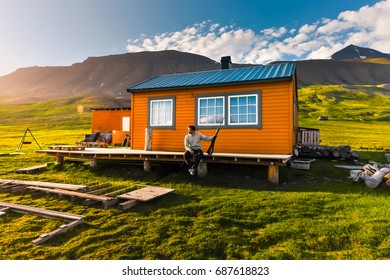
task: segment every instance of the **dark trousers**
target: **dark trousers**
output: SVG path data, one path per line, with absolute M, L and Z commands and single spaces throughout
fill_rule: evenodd
M 184 155 L 185 162 L 187 163 L 188 167 L 188 168 L 192 168 L 197 169 L 198 166 L 200 162 L 204 155 L 202 150 L 192 150 L 194 151 L 194 155 L 191 155 L 190 151 L 186 151 Z M 193 160 L 193 164 L 192 162 Z

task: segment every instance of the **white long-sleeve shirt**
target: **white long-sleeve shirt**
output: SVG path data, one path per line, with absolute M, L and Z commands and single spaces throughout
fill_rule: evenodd
M 214 136 L 209 136 L 211 137 L 206 136 L 199 132 L 196 131 L 192 134 L 187 134 L 184 139 L 184 143 L 185 149 L 189 151 L 193 149 L 202 149 L 201 140 L 207 141 L 211 141 L 212 140 Z

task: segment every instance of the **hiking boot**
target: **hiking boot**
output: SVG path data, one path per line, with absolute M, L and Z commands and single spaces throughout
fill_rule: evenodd
M 191 168 L 187 171 L 189 171 L 190 175 L 194 176 L 195 174 L 195 169 L 193 168 Z

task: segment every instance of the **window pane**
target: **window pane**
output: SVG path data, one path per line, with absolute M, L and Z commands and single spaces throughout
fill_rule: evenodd
M 246 123 L 247 121 L 247 116 L 245 115 L 239 115 L 239 122 L 242 123 Z
M 256 115 L 255 114 L 252 114 L 248 115 L 248 122 L 251 123 L 255 123 L 256 121 Z
M 256 103 L 256 98 L 257 100 L 256 96 L 249 96 L 248 99 L 248 104 L 255 105 Z
M 223 120 L 224 104 L 224 98 L 222 97 L 208 97 L 206 98 L 199 98 L 198 105 L 199 103 L 198 119 L 198 123 L 201 124 L 206 124 L 211 125 L 220 123 L 219 119 Z
M 247 97 L 239 97 L 239 105 L 243 105 L 247 103 Z
M 219 116 L 223 116 L 223 107 L 217 107 L 216 110 L 216 115 Z
M 239 113 L 240 115 L 248 113 L 247 112 L 247 107 L 245 106 L 239 106 Z
M 230 118 L 230 123 L 238 123 L 238 115 L 231 115 Z
M 256 113 L 256 106 L 248 106 L 248 113 Z

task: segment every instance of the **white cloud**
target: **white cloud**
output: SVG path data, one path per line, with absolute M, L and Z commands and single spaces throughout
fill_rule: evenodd
M 390 33 L 388 29 L 390 25 L 390 0 L 384 0 L 372 6 L 365 6 L 356 11 L 345 11 L 339 14 L 336 19 L 323 18 L 314 23 L 306 24 L 297 29 L 289 29 L 285 27 L 273 27 L 256 32 L 250 29 L 239 28 L 234 25 L 225 26 L 209 21 L 205 21 L 175 32 L 168 32 L 154 36 L 147 36 L 143 35 L 139 38 L 128 40 L 127 50 L 131 52 L 144 51 L 153 51 L 171 49 L 204 55 L 218 61 L 221 56 L 230 55 L 234 63 L 248 63 L 263 64 L 277 60 L 318 59 L 327 59 L 334 53 L 350 44 L 373 48 L 383 52 L 390 52 Z

